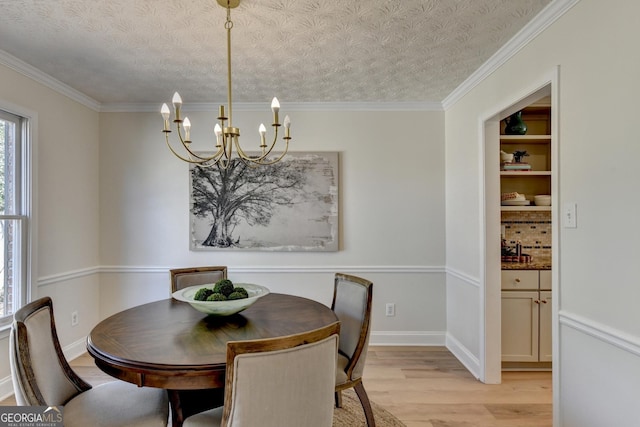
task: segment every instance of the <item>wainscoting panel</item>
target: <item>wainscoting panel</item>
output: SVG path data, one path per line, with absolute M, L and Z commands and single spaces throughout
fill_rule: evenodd
M 637 426 L 640 419 L 640 407 L 637 400 L 640 395 L 640 337 L 635 337 L 566 311 L 559 312 L 560 331 L 559 390 L 553 390 L 560 394 L 559 399 L 561 406 L 559 410 L 560 425 L 565 426 L 598 427 L 605 426 Z

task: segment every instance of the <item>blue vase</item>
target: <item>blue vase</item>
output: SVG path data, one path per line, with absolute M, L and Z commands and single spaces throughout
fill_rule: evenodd
M 527 130 L 527 126 L 522 119 L 522 112 L 520 111 L 513 114 L 505 119 L 505 123 L 506 125 L 505 130 L 505 134 L 510 135 L 522 135 L 526 134 Z

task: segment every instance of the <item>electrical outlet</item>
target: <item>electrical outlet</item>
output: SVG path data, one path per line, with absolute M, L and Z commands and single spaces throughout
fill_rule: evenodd
M 395 304 L 393 303 L 387 303 L 386 306 L 386 316 L 395 316 Z
M 71 314 L 71 326 L 77 326 L 79 322 L 79 316 L 77 311 L 73 311 Z

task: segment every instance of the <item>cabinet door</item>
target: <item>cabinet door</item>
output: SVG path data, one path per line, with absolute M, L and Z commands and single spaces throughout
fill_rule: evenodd
M 539 355 L 539 360 L 542 362 L 552 361 L 552 310 L 551 306 L 552 296 L 552 292 L 548 291 L 540 291 L 540 314 Z
M 536 291 L 502 291 L 502 334 L 502 361 L 513 362 L 538 362 L 539 346 L 539 307 L 538 300 L 540 294 Z

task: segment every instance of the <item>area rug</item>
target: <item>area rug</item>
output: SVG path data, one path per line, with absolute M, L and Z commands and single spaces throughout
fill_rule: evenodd
M 361 404 L 354 391 L 350 389 L 342 392 L 343 403 L 342 408 L 335 408 L 334 412 L 333 427 L 365 427 L 365 419 Z M 372 407 L 376 424 L 376 427 L 407 427 L 403 423 L 390 413 L 375 403 L 371 402 Z

